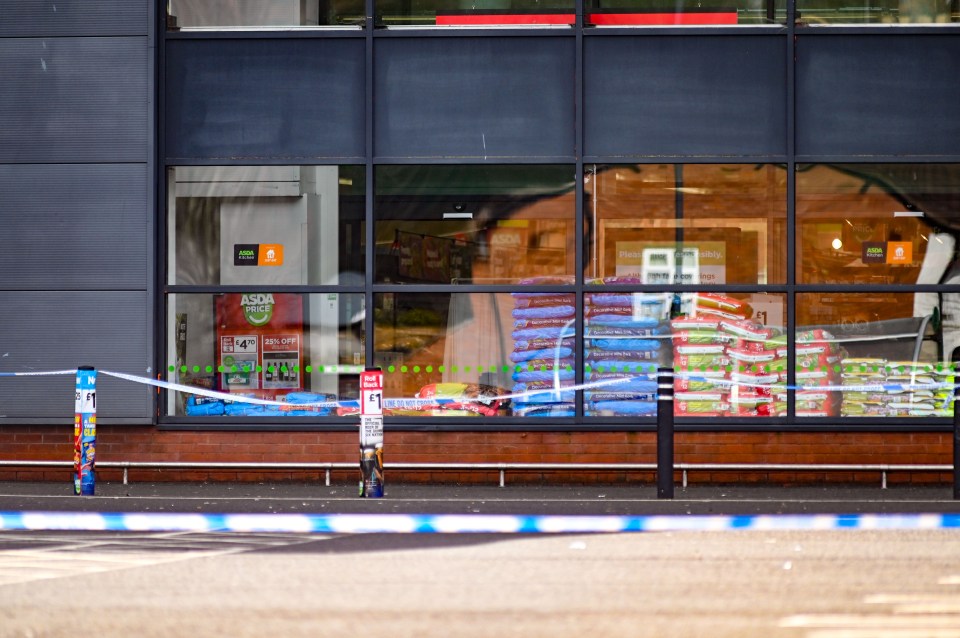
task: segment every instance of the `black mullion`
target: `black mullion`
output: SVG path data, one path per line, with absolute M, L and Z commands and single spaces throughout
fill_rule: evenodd
M 787 343 L 787 421 L 792 424 L 796 420 L 795 391 L 796 339 L 796 257 L 795 252 L 796 230 L 795 224 L 796 174 L 795 144 L 796 136 L 796 79 L 795 75 L 796 61 L 796 39 L 795 30 L 796 0 L 787 0 L 786 12 L 787 24 L 786 53 L 786 148 L 788 157 L 787 164 L 787 238 L 786 254 L 787 314 L 786 321 Z
M 575 385 L 582 385 L 584 377 L 585 334 L 584 321 L 584 257 L 585 253 L 584 238 L 584 143 L 584 62 L 583 38 L 584 18 L 584 0 L 575 0 L 575 107 L 574 135 L 575 143 L 575 239 L 574 278 L 576 290 L 575 295 L 575 313 L 574 324 L 575 336 L 574 359 Z M 584 424 L 584 392 L 580 390 L 574 394 L 574 416 L 578 423 Z M 595 181 L 592 187 L 596 188 Z
M 375 0 L 365 0 L 365 105 L 365 215 L 366 223 L 365 234 L 366 250 L 364 256 L 365 267 L 364 280 L 364 354 L 365 366 L 372 366 L 375 358 L 374 337 L 374 290 L 375 244 L 374 209 L 374 166 L 373 162 L 374 150 L 374 66 Z

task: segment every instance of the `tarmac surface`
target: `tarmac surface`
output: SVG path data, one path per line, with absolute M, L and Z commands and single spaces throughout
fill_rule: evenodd
M 926 513 L 960 513 L 960 500 L 954 500 L 952 486 L 850 486 L 833 484 L 791 487 L 744 485 L 676 487 L 673 499 L 658 498 L 656 485 L 510 485 L 503 487 L 483 485 L 387 484 L 382 498 L 360 498 L 357 483 L 326 486 L 318 483 L 202 483 L 167 482 L 130 484 L 97 482 L 95 496 L 74 496 L 72 483 L 34 482 L 0 482 L 0 511 L 57 511 L 202 513 L 425 514 L 589 515 L 594 516 L 813 514 Z
M 733 516 L 749 519 L 811 519 L 810 514 L 891 514 L 894 522 L 960 512 L 950 486 L 679 486 L 673 499 L 659 499 L 654 485 L 388 485 L 384 498 L 359 499 L 357 484 L 287 483 L 97 483 L 97 496 L 74 496 L 72 483 L 0 482 L 0 516 L 44 519 L 28 512 L 54 512 L 51 521 L 108 518 L 104 513 L 133 513 L 132 519 L 216 519 L 234 513 L 267 514 L 238 519 L 302 520 L 304 513 L 325 519 L 397 519 L 405 516 L 358 517 L 349 514 L 453 514 L 452 520 L 498 519 L 497 514 L 567 518 L 590 514 L 598 519 L 661 515 L 680 526 L 637 533 L 363 533 L 229 530 L 105 529 L 47 527 L 0 530 L 0 638 L 99 636 L 177 637 L 196 636 L 331 638 L 357 633 L 398 638 L 453 636 L 460 638 L 579 638 L 598 635 L 663 638 L 960 638 L 960 548 L 956 528 L 887 526 L 882 529 L 686 528 L 697 521 Z

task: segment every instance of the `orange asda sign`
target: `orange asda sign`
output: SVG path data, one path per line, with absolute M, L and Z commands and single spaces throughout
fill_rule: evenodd
M 277 244 L 259 244 L 258 266 L 279 266 L 283 264 L 283 245 Z
M 279 266 L 283 265 L 283 244 L 234 244 L 234 266 Z
M 911 264 L 913 261 L 912 249 L 913 247 L 912 242 L 887 242 L 886 264 Z

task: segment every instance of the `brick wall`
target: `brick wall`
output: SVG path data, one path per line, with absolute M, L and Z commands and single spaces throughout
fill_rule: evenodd
M 677 463 L 870 464 L 952 464 L 952 433 L 735 433 L 678 433 L 675 445 Z M 396 432 L 386 431 L 385 457 L 386 463 L 439 463 L 655 463 L 656 441 L 653 432 Z M 97 461 L 347 462 L 359 461 L 356 432 L 224 432 L 160 431 L 150 426 L 98 426 Z M 38 425 L 0 428 L 0 460 L 41 460 L 73 462 L 73 427 Z M 690 470 L 689 483 L 718 483 L 743 482 L 784 484 L 818 482 L 879 484 L 879 472 L 758 472 Z M 246 472 L 195 470 L 185 471 L 141 469 L 129 471 L 131 482 L 189 480 L 230 481 L 324 480 L 317 472 Z M 554 482 L 583 483 L 656 482 L 653 471 L 630 472 L 558 471 L 541 472 L 509 471 L 508 483 Z M 394 471 L 387 473 L 390 482 L 498 483 L 498 471 Z M 0 480 L 69 480 L 70 469 L 35 469 L 0 467 Z M 952 473 L 918 472 L 893 472 L 888 475 L 888 483 L 915 482 L 951 484 Z M 331 477 L 337 482 L 355 482 L 359 471 L 336 470 Z M 121 480 L 121 470 L 100 468 L 97 478 L 107 481 Z

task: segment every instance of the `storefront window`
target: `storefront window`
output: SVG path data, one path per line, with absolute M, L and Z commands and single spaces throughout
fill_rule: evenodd
M 960 331 L 943 324 L 934 316 L 914 313 L 920 297 L 926 293 L 803 293 L 797 295 L 797 314 L 798 328 L 796 338 L 797 384 L 797 416 L 890 417 L 952 416 L 952 397 L 955 366 L 949 358 L 953 347 L 960 345 Z
M 866 164 L 862 165 L 802 165 L 798 167 L 796 203 L 798 280 L 802 283 L 927 284 L 947 283 L 960 275 L 955 269 L 956 234 L 960 224 L 960 165 L 902 164 Z
M 598 26 L 701 26 L 783 24 L 786 20 L 786 0 L 734 0 L 727 2 L 707 4 L 697 0 L 679 0 L 673 2 L 638 0 L 593 0 L 587 4 L 586 23 Z
M 632 165 L 588 165 L 584 179 L 588 204 L 585 208 L 585 230 L 589 260 L 585 269 L 586 277 L 601 282 L 611 282 L 653 284 L 754 284 L 783 283 L 786 278 L 786 171 L 777 165 L 709 165 L 638 164 Z
M 375 295 L 374 326 L 375 364 L 384 370 L 384 391 L 389 415 L 401 416 L 574 416 L 573 392 L 560 394 L 560 387 L 570 385 L 575 377 L 574 363 L 575 341 L 575 295 L 559 291 L 547 293 L 381 293 Z M 395 397 L 405 401 L 392 402 Z
M 571 26 L 575 23 L 574 0 L 486 0 L 466 2 L 458 0 L 422 0 L 414 2 L 407 0 L 375 0 L 377 26 L 546 26 Z
M 783 294 L 657 293 L 604 292 L 585 295 L 584 382 L 584 415 L 589 416 L 652 416 L 657 413 L 656 374 L 660 365 L 674 368 L 674 415 L 680 417 L 773 417 L 786 415 L 786 377 L 787 345 L 784 329 L 785 299 Z
M 198 392 L 178 389 L 167 393 L 166 413 L 170 416 L 204 417 L 235 416 L 265 417 L 330 416 L 351 414 L 358 397 L 358 375 L 363 370 L 364 334 L 363 294 L 252 292 L 211 294 L 173 294 L 168 296 L 168 313 L 166 381 L 196 388 Z
M 288 29 L 306 27 L 364 25 L 364 0 L 167 0 L 167 28 L 171 30 L 228 29 Z
M 540 166 L 526 165 L 504 166 L 377 166 L 375 174 L 376 265 L 375 278 L 377 282 L 407 284 L 485 284 L 536 283 L 546 277 L 569 277 L 572 284 L 575 252 L 574 213 L 574 169 L 570 166 Z
M 888 25 L 903 24 L 943 24 L 960 22 L 960 5 L 954 0 L 873 0 L 866 2 L 827 0 L 797 0 L 797 22 L 803 26 L 854 24 L 883 24 Z
M 178 285 L 363 285 L 364 167 L 309 166 L 226 167 L 172 167 L 168 172 L 168 283 Z

